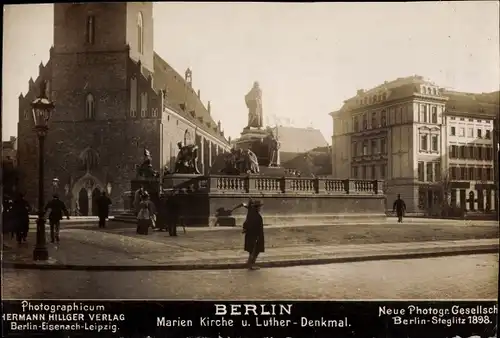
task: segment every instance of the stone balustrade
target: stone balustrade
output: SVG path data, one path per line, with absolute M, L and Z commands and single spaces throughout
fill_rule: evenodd
M 323 178 L 280 177 L 252 176 L 231 176 L 213 175 L 208 178 L 207 190 L 211 193 L 241 193 L 286 194 L 332 194 L 336 195 L 349 194 L 361 194 L 365 195 L 382 194 L 383 181 L 377 180 L 362 180 Z

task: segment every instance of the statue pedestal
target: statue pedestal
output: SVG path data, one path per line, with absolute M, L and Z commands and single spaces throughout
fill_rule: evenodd
M 249 128 L 248 127 L 243 130 L 239 139 L 235 141 L 235 147 L 238 149 L 248 149 L 255 153 L 257 157 L 259 165 L 265 167 L 269 166 L 270 160 L 269 156 L 270 154 L 269 134 L 268 130 Z

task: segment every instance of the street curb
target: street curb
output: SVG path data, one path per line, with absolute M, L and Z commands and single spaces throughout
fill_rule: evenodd
M 440 257 L 463 255 L 484 254 L 499 253 L 499 244 L 489 244 L 480 246 L 458 248 L 450 247 L 428 252 L 406 252 L 379 254 L 371 254 L 354 256 L 319 258 L 314 258 L 294 259 L 260 262 L 258 265 L 263 268 L 288 267 L 310 265 L 319 265 L 339 263 L 348 263 L 370 261 L 412 259 Z M 96 265 L 92 266 L 88 265 L 52 264 L 22 263 L 18 263 L 2 262 L 2 269 L 9 269 L 42 270 L 62 270 L 85 271 L 175 271 L 208 270 L 246 269 L 246 264 L 242 263 L 215 263 L 205 264 L 199 263 L 155 265 L 118 265 L 112 266 Z M 242 254 L 242 261 L 246 258 Z

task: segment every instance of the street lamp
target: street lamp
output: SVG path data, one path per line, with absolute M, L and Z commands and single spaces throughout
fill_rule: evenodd
M 54 193 L 56 193 L 58 189 L 59 185 L 59 180 L 56 176 L 55 179 L 54 177 L 52 181 L 53 189 Z
M 42 81 L 40 85 L 40 95 L 31 104 L 35 126 L 34 129 L 37 133 L 39 145 L 39 153 L 38 174 L 39 178 L 38 193 L 38 213 L 37 226 L 36 245 L 33 254 L 33 259 L 36 261 L 48 260 L 48 251 L 46 246 L 45 229 L 44 196 L 44 143 L 48 130 L 48 124 L 51 114 L 55 107 L 53 102 L 48 99 L 46 93 L 46 82 Z
M 111 195 L 112 187 L 111 183 L 108 182 L 106 186 L 106 191 L 107 189 L 108 196 Z

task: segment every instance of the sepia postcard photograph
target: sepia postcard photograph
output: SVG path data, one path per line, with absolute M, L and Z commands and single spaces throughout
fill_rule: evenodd
M 38 4 L 7 4 L 3 6 L 2 89 L 2 300 L 211 300 L 215 301 L 332 300 L 494 300 L 498 299 L 500 70 L 499 1 L 428 2 L 251 3 L 247 2 L 105 2 Z M 271 310 L 286 315 L 290 308 L 278 304 Z

